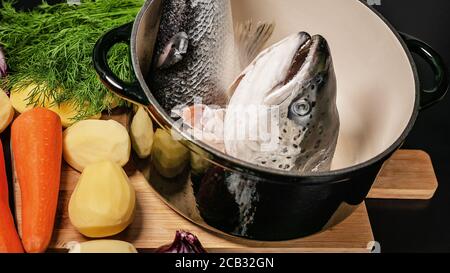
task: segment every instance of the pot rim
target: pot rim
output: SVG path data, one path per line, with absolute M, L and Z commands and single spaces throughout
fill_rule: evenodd
M 413 73 L 415 84 L 415 101 L 413 111 L 410 119 L 405 129 L 395 142 L 382 152 L 370 159 L 352 166 L 340 169 L 314 173 L 309 173 L 299 174 L 293 171 L 288 172 L 284 171 L 266 168 L 241 160 L 221 152 L 211 147 L 205 143 L 194 139 L 190 135 L 183 132 L 175 126 L 176 131 L 185 139 L 214 156 L 213 163 L 217 164 L 216 158 L 228 163 L 228 168 L 241 173 L 243 169 L 250 172 L 259 174 L 265 177 L 277 177 L 283 179 L 293 179 L 298 180 L 297 183 L 311 185 L 338 183 L 346 181 L 348 175 L 374 165 L 384 160 L 402 145 L 404 141 L 411 131 L 418 117 L 420 106 L 420 82 L 416 66 L 411 53 L 405 42 L 392 24 L 364 0 L 359 0 L 359 3 L 363 5 L 371 12 L 378 16 L 395 36 L 400 43 L 408 59 Z M 144 92 L 149 100 L 151 105 L 155 108 L 162 119 L 168 124 L 173 124 L 174 122 L 151 93 L 143 75 L 141 69 L 135 69 L 139 67 L 139 61 L 136 53 L 137 49 L 136 38 L 140 24 L 149 7 L 155 0 L 147 0 L 141 9 L 135 20 L 133 25 L 130 43 L 132 64 L 137 79 L 141 85 Z M 344 178 L 338 180 L 334 179 L 330 182 L 329 177 L 339 177 Z M 309 179 L 316 180 L 312 183 Z

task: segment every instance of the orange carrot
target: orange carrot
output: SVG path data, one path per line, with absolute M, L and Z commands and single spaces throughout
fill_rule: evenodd
M 8 185 L 7 180 L 5 164 L 3 150 L 3 146 L 1 140 L 0 141 L 0 201 L 6 201 L 8 204 L 9 200 Z
M 14 165 L 21 191 L 22 209 L 22 242 L 26 252 L 36 253 L 45 251 L 50 241 L 53 230 L 57 205 L 60 182 L 62 151 L 62 128 L 61 121 L 58 115 L 51 111 L 43 108 L 35 108 L 20 115 L 14 122 L 11 129 L 12 153 L 13 151 Z
M 9 206 L 8 187 L 6 173 L 5 169 L 3 149 L 2 143 L 0 140 L 0 253 L 23 253 L 23 248 L 20 239 L 16 230 L 12 214 Z

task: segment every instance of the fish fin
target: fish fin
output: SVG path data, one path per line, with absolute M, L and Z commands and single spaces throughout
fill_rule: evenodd
M 252 20 L 246 20 L 248 21 L 238 23 L 235 30 L 236 44 L 238 52 L 239 65 L 241 73 L 233 82 L 231 86 L 227 90 L 226 94 L 229 100 L 233 96 L 234 92 L 247 72 L 248 67 L 261 52 L 267 42 L 271 37 L 275 28 L 275 23 L 258 22 L 256 25 Z
M 230 100 L 242 80 L 245 76 L 245 73 L 242 73 L 242 74 L 238 76 L 238 78 L 234 81 L 233 82 L 229 87 L 226 92 L 226 97 L 227 95 L 228 100 Z
M 238 50 L 239 57 L 241 69 L 247 67 L 263 49 L 265 45 L 272 35 L 275 28 L 275 24 L 273 23 L 262 22 L 254 23 L 253 20 L 247 20 L 247 21 L 238 23 L 235 30 L 236 43 Z
M 187 52 L 189 42 L 188 41 L 188 35 L 184 32 L 180 32 L 175 35 L 169 40 L 164 49 L 157 59 L 156 68 L 165 69 L 174 65 L 182 60 L 184 56 Z

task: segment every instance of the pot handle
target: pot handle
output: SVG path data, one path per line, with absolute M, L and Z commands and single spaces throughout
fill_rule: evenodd
M 399 33 L 405 42 L 411 52 L 413 52 L 417 54 L 427 62 L 431 67 L 433 71 L 434 75 L 434 87 L 430 89 L 421 89 L 421 95 L 420 110 L 423 110 L 432 106 L 436 103 L 442 100 L 446 94 L 449 86 L 448 76 L 448 72 L 445 64 L 442 57 L 430 46 L 426 43 L 410 35 L 403 33 Z
M 113 73 L 108 63 L 107 54 L 114 45 L 122 43 L 130 44 L 130 40 L 133 24 L 132 22 L 111 30 L 108 32 L 98 40 L 94 48 L 93 55 L 93 61 L 95 69 L 100 79 L 106 87 L 119 96 L 134 103 L 146 105 L 150 104 L 145 94 L 140 87 L 139 82 L 137 81 L 130 83 L 126 83 Z

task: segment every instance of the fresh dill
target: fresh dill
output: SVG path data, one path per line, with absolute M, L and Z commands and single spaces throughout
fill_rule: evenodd
M 3 2 L 3 7 L 0 11 L 0 45 L 5 49 L 9 71 L 8 77 L 0 80 L 0 85 L 8 89 L 27 85 L 33 82 L 38 86 L 31 92 L 28 103 L 32 105 L 47 102 L 60 103 L 68 101 L 75 104 L 79 113 L 75 119 L 85 118 L 109 109 L 112 94 L 108 91 L 98 79 L 92 63 L 92 53 L 95 43 L 103 34 L 112 29 L 134 20 L 144 1 L 140 0 L 83 0 L 81 5 L 70 5 L 63 3 L 52 5 L 45 3 L 30 11 L 16 11 L 10 1 Z M 133 81 L 133 76 L 128 49 L 127 45 L 117 45 L 109 52 L 108 59 L 112 70 L 125 81 Z

